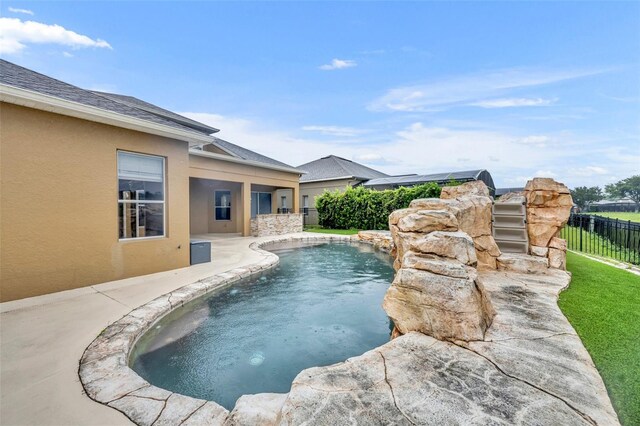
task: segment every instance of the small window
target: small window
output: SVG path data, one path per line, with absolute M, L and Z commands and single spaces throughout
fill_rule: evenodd
M 164 211 L 165 207 L 165 181 L 164 177 L 165 159 L 162 157 L 117 151 L 119 236 L 120 239 L 128 239 L 148 237 L 160 237 L 165 235 Z
M 281 207 L 284 209 L 288 208 L 287 207 L 287 197 L 285 196 L 281 196 Z
M 231 221 L 231 191 L 227 190 L 219 190 L 214 192 L 215 204 L 215 221 Z
M 307 195 L 303 195 L 303 206 L 304 208 L 308 208 L 309 207 L 308 203 L 309 199 L 309 196 Z

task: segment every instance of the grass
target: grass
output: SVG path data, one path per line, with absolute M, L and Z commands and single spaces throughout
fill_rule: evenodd
M 640 425 L 640 277 L 629 272 L 568 252 L 567 257 L 567 268 L 573 275 L 569 288 L 560 295 L 559 306 L 579 335 L 590 354 L 604 381 L 615 409 L 623 426 Z
M 357 229 L 346 229 L 348 230 L 341 229 L 337 229 L 323 228 L 317 225 L 309 225 L 304 228 L 305 233 L 306 232 L 325 233 L 329 234 L 348 235 L 353 235 L 358 233 L 360 231 Z
M 630 220 L 634 222 L 640 222 L 640 212 L 588 212 L 587 214 L 599 216 L 606 217 L 614 219 L 625 220 L 625 221 Z

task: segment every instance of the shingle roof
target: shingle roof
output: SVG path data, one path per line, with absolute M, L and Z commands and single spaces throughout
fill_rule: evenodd
M 364 180 L 387 177 L 388 175 L 358 163 L 333 155 L 328 156 L 296 167 L 308 172 L 300 178 L 300 182 L 323 180 L 329 180 L 346 177 Z
M 477 180 L 484 170 L 474 170 L 470 171 L 467 171 L 440 173 L 423 175 L 414 175 L 394 176 L 372 179 L 362 184 L 367 187 L 387 185 L 406 186 L 430 182 L 445 183 L 454 180 L 463 182 L 471 180 Z
M 118 102 L 155 114 L 197 130 L 208 135 L 219 131 L 219 129 L 214 128 L 186 117 L 180 115 L 168 110 L 159 107 L 131 96 L 117 94 L 97 91 L 91 91 L 92 93 L 109 98 Z
M 213 144 L 235 156 L 245 160 L 255 161 L 272 165 L 294 169 L 294 167 L 287 164 L 255 152 L 219 138 L 215 137 Z M 302 170 L 300 170 L 301 174 Z
M 0 59 L 0 83 L 42 94 L 113 112 L 186 131 L 200 134 L 208 134 L 185 125 L 173 120 L 115 100 L 72 85 L 25 68 L 4 60 Z
M 102 92 L 86 90 L 36 72 L 4 60 L 0 59 L 0 83 L 11 86 L 98 108 L 136 118 L 190 132 L 200 135 L 210 135 L 218 131 L 217 129 L 141 100 L 131 96 Z M 237 158 L 254 161 L 268 165 L 295 169 L 289 165 L 244 148 L 227 141 L 211 136 L 212 143 Z

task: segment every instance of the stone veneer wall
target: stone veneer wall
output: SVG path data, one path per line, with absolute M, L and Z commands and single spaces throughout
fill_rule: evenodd
M 257 215 L 255 218 L 251 219 L 250 227 L 252 236 L 257 237 L 279 235 L 291 233 L 302 232 L 303 230 L 303 214 L 297 213 L 293 213 L 289 214 L 275 214 Z
M 567 245 L 565 240 L 559 238 L 561 229 L 567 222 L 573 205 L 573 201 L 569 190 L 565 185 L 550 178 L 535 178 L 527 182 L 524 193 L 526 199 L 527 217 L 527 229 L 529 240 L 529 250 L 532 255 L 548 259 L 549 268 L 566 270 L 566 253 Z

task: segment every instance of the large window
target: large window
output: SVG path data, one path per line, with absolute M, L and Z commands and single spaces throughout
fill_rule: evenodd
M 215 221 L 231 221 L 231 191 L 227 190 L 214 190 L 215 206 Z
M 251 192 L 251 217 L 254 218 L 259 214 L 272 214 L 272 194 L 268 192 L 257 192 L 253 191 L 255 192 Z
M 164 214 L 165 206 L 165 181 L 164 177 L 165 159 L 162 157 L 117 151 L 118 182 L 119 239 L 126 239 L 165 236 Z

